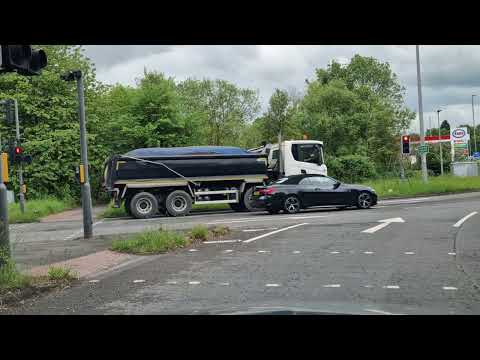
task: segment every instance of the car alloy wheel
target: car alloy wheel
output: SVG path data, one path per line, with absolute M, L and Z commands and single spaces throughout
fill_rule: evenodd
M 359 207 L 363 209 L 367 209 L 371 207 L 372 201 L 372 197 L 369 193 L 365 192 L 361 192 L 358 198 L 358 203 Z
M 285 199 L 284 206 L 285 211 L 292 214 L 295 213 L 299 212 L 300 208 L 300 204 L 299 199 L 295 196 L 290 196 Z

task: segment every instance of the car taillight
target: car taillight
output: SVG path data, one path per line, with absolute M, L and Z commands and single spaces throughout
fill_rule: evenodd
M 272 187 L 264 189 L 262 189 L 260 190 L 260 194 L 265 195 L 271 195 L 275 193 L 276 191 L 276 189 Z

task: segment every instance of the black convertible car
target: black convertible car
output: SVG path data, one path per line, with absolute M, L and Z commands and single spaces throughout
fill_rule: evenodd
M 374 189 L 365 186 L 359 185 L 344 184 L 328 176 L 318 175 L 303 174 L 283 178 L 267 186 L 256 187 L 253 196 L 257 207 L 264 208 L 272 214 L 276 214 L 282 210 L 287 213 L 298 213 L 300 209 L 315 206 L 335 206 L 341 208 L 345 208 L 355 206 L 362 209 L 366 209 L 377 204 L 377 195 Z

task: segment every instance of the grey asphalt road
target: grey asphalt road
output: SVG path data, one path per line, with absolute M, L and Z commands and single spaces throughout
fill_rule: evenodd
M 95 232 L 107 231 L 130 232 L 134 228 L 164 224 L 174 228 L 185 228 L 195 223 L 212 224 L 224 224 L 234 228 L 244 242 L 199 245 L 194 252 L 187 249 L 157 256 L 100 275 L 91 282 L 88 278 L 70 289 L 30 302 L 11 312 L 25 314 L 210 314 L 281 309 L 307 309 L 321 313 L 416 314 L 480 314 L 480 213 L 480 195 L 471 194 L 409 200 L 383 201 L 378 207 L 368 210 L 313 210 L 294 215 L 277 215 L 228 213 L 190 216 L 186 218 L 160 218 L 148 221 L 128 220 L 107 220 L 96 226 Z M 387 224 L 380 222 L 387 219 L 398 221 Z

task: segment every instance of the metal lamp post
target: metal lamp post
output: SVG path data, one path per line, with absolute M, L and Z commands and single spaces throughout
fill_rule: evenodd
M 438 129 L 439 142 L 440 150 L 440 159 L 441 171 L 441 175 L 444 175 L 443 158 L 442 148 L 441 137 L 440 124 L 440 120 L 439 115 L 442 110 L 438 109 L 440 110 L 437 110 Z
M 62 80 L 69 81 L 77 81 L 77 87 L 79 107 L 80 131 L 81 159 L 80 171 L 82 187 L 81 185 L 82 200 L 84 233 L 84 238 L 91 238 L 93 234 L 92 215 L 92 205 L 90 185 L 89 180 L 87 147 L 86 130 L 85 118 L 84 95 L 83 77 L 81 70 L 75 70 L 61 76 Z
M 420 141 L 423 148 L 425 143 L 424 134 L 423 107 L 422 96 L 421 83 L 420 60 L 419 49 L 419 45 L 416 45 L 416 56 L 417 76 L 418 98 L 419 110 L 420 132 Z M 421 156 L 421 160 L 422 178 L 424 182 L 428 182 L 427 161 L 426 157 L 426 153 L 422 152 Z
M 474 146 L 475 152 L 477 152 L 476 135 L 476 129 L 474 113 L 474 97 L 478 95 L 472 95 L 472 114 L 473 126 L 473 130 Z

